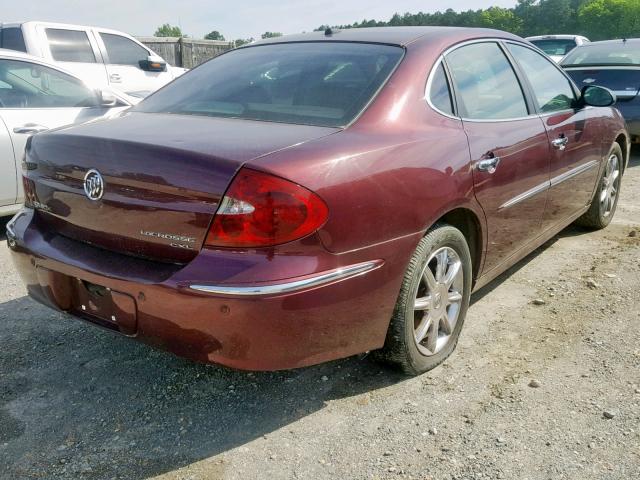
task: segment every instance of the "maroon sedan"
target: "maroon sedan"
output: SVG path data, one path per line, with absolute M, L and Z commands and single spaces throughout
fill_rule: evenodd
M 593 85 L 579 91 L 565 73 L 534 47 L 515 36 L 500 31 L 427 27 L 330 31 L 273 39 L 229 52 L 185 74 L 120 117 L 36 135 L 28 146 L 23 166 L 26 206 L 8 225 L 8 244 L 31 297 L 72 315 L 192 359 L 244 369 L 267 370 L 298 367 L 373 350 L 413 375 L 435 367 L 454 351 L 472 293 L 573 222 L 593 228 L 604 228 L 613 217 L 629 150 L 629 137 L 610 91 Z

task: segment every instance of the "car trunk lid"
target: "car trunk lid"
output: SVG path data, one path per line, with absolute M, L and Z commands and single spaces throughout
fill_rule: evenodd
M 220 200 L 237 171 L 246 161 L 338 131 L 331 128 L 191 116 L 133 113 L 114 119 L 64 129 L 33 137 L 26 161 L 25 197 L 38 211 L 38 218 L 48 229 L 64 236 L 112 251 L 174 263 L 184 263 L 193 258 L 201 248 L 210 223 Z M 99 171 L 104 183 L 104 195 L 98 200 L 91 200 L 85 191 L 85 177 L 90 170 Z

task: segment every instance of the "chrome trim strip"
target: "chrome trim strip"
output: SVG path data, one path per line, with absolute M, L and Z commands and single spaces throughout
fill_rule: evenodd
M 575 71 L 584 70 L 640 70 L 640 65 L 632 66 L 621 65 L 619 66 L 573 66 L 561 67 L 565 70 L 570 71 L 577 70 Z
M 506 209 L 547 190 L 552 187 L 556 186 L 567 180 L 587 171 L 595 167 L 599 164 L 599 160 L 593 160 L 557 176 L 528 190 L 509 200 L 500 206 L 498 210 Z
M 258 296 L 284 294 L 296 291 L 315 287 L 361 275 L 382 266 L 383 260 L 376 260 L 348 266 L 328 271 L 300 280 L 276 284 L 243 286 L 189 285 L 190 289 L 201 292 L 233 296 Z
M 619 98 L 625 98 L 636 97 L 638 93 L 637 89 L 633 90 L 610 90 Z
M 517 204 L 549 189 L 550 183 L 548 180 L 543 183 L 536 186 L 524 192 L 502 204 L 498 209 L 499 210 L 505 209 L 513 206 Z
M 552 187 L 557 185 L 571 178 L 587 171 L 597 166 L 600 162 L 597 160 L 593 160 L 575 168 L 555 177 L 550 180 L 550 186 Z
M 453 116 L 438 109 L 434 106 L 430 100 L 430 89 L 433 77 L 439 65 L 448 54 L 457 49 L 471 44 L 482 43 L 498 43 L 510 40 L 512 43 L 528 47 L 528 45 L 514 40 L 496 37 L 487 37 L 485 38 L 480 38 L 464 41 L 449 47 L 437 58 L 433 65 L 429 74 L 425 88 L 425 94 L 424 98 L 430 107 L 438 113 L 446 117 L 457 120 L 470 123 L 487 123 L 510 122 L 531 119 L 539 116 L 535 112 L 523 117 L 508 118 L 502 119 L 471 119 L 458 116 Z

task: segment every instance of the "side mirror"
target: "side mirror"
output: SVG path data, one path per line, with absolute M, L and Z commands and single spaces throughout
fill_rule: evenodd
M 581 92 L 581 104 L 598 107 L 607 107 L 615 104 L 617 100 L 616 96 L 613 92 L 606 88 L 594 85 L 584 86 Z
M 150 56 L 145 60 L 140 60 L 139 65 L 142 70 L 152 72 L 163 72 L 167 70 L 167 65 L 165 61 L 161 58 L 157 56 Z
M 105 107 L 112 107 L 117 104 L 117 100 L 116 96 L 112 93 L 106 90 L 99 90 L 98 93 L 99 102 L 100 106 Z

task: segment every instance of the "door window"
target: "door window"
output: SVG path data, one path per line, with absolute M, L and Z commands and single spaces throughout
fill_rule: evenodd
M 441 112 L 453 115 L 452 99 L 450 90 L 443 65 L 440 63 L 437 68 L 432 79 L 429 94 L 430 100 L 434 107 L 441 111 Z
M 457 49 L 447 55 L 446 60 L 450 70 L 457 94 L 458 101 L 462 116 L 471 119 L 506 119 L 524 117 L 529 114 L 523 92 L 515 73 L 504 53 L 496 43 L 487 42 L 467 45 Z
M 149 53 L 146 49 L 142 47 L 135 42 L 123 36 L 114 34 L 100 33 L 106 49 L 109 64 L 132 65 L 138 67 L 141 60 L 147 60 Z
M 0 60 L 0 106 L 7 108 L 51 108 L 74 107 L 85 107 L 98 105 L 97 95 L 78 80 L 69 75 L 45 66 L 29 62 L 10 60 Z
M 59 29 L 47 28 L 46 33 L 51 53 L 54 60 L 64 62 L 96 63 L 95 55 L 86 32 L 78 30 Z
M 508 43 L 508 48 L 526 75 L 534 91 L 534 96 L 541 112 L 550 112 L 571 109 L 574 103 L 574 91 L 569 81 L 558 69 L 553 63 L 535 51 L 523 46 L 510 43 Z

